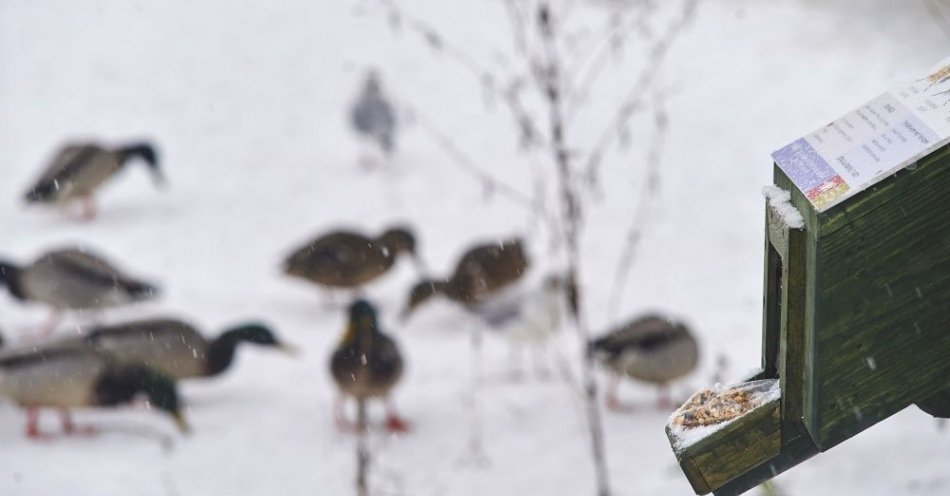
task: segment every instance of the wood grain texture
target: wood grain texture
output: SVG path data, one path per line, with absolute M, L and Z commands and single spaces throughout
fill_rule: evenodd
M 684 449 L 676 452 L 677 458 L 693 488 L 699 494 L 707 494 L 711 491 L 715 491 L 731 480 L 764 462 L 777 456 L 781 447 L 781 400 L 776 399 L 759 407 Z M 672 445 L 675 438 L 668 427 L 667 434 Z

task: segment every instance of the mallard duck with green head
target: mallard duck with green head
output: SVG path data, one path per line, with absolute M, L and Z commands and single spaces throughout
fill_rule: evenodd
M 211 377 L 221 374 L 232 365 L 239 345 L 246 343 L 279 350 L 289 354 L 295 354 L 295 348 L 279 340 L 270 327 L 258 322 L 250 322 L 229 328 L 213 339 L 206 338 L 192 325 L 180 320 L 168 318 L 154 318 L 96 327 L 79 340 L 111 356 L 119 363 L 129 365 L 138 363 L 155 369 L 176 380 L 200 377 Z
M 126 164 L 137 158 L 142 160 L 149 168 L 157 185 L 164 185 L 164 178 L 160 169 L 157 152 L 151 143 L 141 142 L 112 148 L 93 143 L 76 143 L 67 145 L 60 149 L 42 174 L 27 191 L 24 198 L 27 203 L 34 204 L 65 205 L 74 201 L 82 201 L 81 219 L 90 220 L 96 216 L 94 193 L 124 168 Z
M 44 334 L 50 334 L 58 323 L 62 312 L 72 310 L 96 310 L 125 305 L 153 298 L 158 294 L 158 288 L 153 284 L 126 274 L 102 257 L 83 247 L 70 247 L 50 251 L 42 255 L 30 264 L 18 265 L 0 260 L 0 285 L 4 285 L 15 299 L 24 302 L 35 302 L 44 304 L 52 308 L 52 315 L 44 329 Z
M 683 323 L 656 315 L 647 315 L 625 323 L 601 337 L 590 342 L 588 351 L 614 374 L 608 389 L 607 404 L 610 409 L 623 410 L 631 409 L 619 400 L 617 392 L 620 378 L 625 377 L 657 385 L 658 389 L 658 406 L 662 408 L 672 407 L 673 403 L 668 394 L 667 384 L 688 374 L 696 368 L 699 356 L 699 348 L 696 338 Z
M 416 239 L 408 228 L 395 227 L 387 230 L 376 238 L 345 230 L 332 231 L 319 236 L 293 251 L 285 260 L 283 269 L 286 274 L 317 284 L 328 289 L 357 289 L 387 273 L 394 265 L 400 255 L 409 255 L 421 266 L 421 262 L 416 254 Z
M 392 432 L 404 432 L 408 430 L 408 424 L 396 412 L 391 399 L 391 390 L 397 384 L 403 373 L 404 361 L 399 349 L 394 340 L 380 329 L 376 309 L 366 300 L 357 300 L 348 308 L 348 317 L 349 321 L 341 341 L 332 354 L 330 360 L 330 372 L 340 392 L 335 409 L 335 418 L 338 426 L 343 430 L 354 425 L 346 420 L 345 411 L 345 400 L 350 397 L 356 401 L 359 412 L 365 412 L 366 402 L 372 399 L 384 399 L 387 411 L 386 427 Z M 357 423 L 356 428 L 361 429 L 366 427 Z
M 189 428 L 182 414 L 176 386 L 173 380 L 154 369 L 141 365 L 125 365 L 117 363 L 107 355 L 85 346 L 45 346 L 35 349 L 11 350 L 0 355 L 0 395 L 19 405 L 27 410 L 26 435 L 34 438 L 43 437 L 38 425 L 41 408 L 51 408 L 60 411 L 64 433 L 79 432 L 71 420 L 70 411 L 75 408 L 115 407 L 130 403 L 140 394 L 146 396 L 153 409 L 169 414 L 182 432 L 188 432 Z

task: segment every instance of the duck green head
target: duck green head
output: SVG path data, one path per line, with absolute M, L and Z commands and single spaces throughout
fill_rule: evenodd
M 128 160 L 134 158 L 140 158 L 145 161 L 152 173 L 155 182 L 158 187 L 164 185 L 165 180 L 159 165 L 159 158 L 155 148 L 151 143 L 144 142 L 134 143 L 119 149 L 123 163 Z
M 167 413 L 173 418 L 178 428 L 184 433 L 190 433 L 190 428 L 182 414 L 180 407 L 180 401 L 176 386 L 173 380 L 155 369 L 141 365 L 132 365 L 110 369 L 104 373 L 96 386 L 96 396 L 98 404 L 105 406 L 117 405 L 130 402 L 136 395 L 143 394 L 147 396 L 150 406 Z
M 350 306 L 348 312 L 350 325 L 363 329 L 373 329 L 377 328 L 377 312 L 374 306 L 366 300 L 360 299 L 353 302 Z

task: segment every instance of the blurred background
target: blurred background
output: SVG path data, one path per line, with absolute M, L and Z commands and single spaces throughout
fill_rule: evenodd
M 0 493 L 12 495 L 80 494 L 119 495 L 353 494 L 354 437 L 334 428 L 332 406 L 336 393 L 326 363 L 347 321 L 343 306 L 327 309 L 318 290 L 281 275 L 281 260 L 312 235 L 342 227 L 372 234 L 398 223 L 412 226 L 428 271 L 448 274 L 465 248 L 479 241 L 521 236 L 531 255 L 531 281 L 565 266 L 565 241 L 550 222 L 563 226 L 557 166 L 551 157 L 545 96 L 533 86 L 538 76 L 519 47 L 541 45 L 517 23 L 535 2 L 414 0 L 330 2 L 118 1 L 0 2 L 0 257 L 27 262 L 49 248 L 75 243 L 98 247 L 125 268 L 161 283 L 162 298 L 95 316 L 105 322 L 160 313 L 180 316 L 211 330 L 251 318 L 264 319 L 303 351 L 296 361 L 247 350 L 227 376 L 180 386 L 194 434 L 180 438 L 163 419 L 133 410 L 80 410 L 76 419 L 171 433 L 173 447 L 122 430 L 35 443 L 22 435 L 23 412 L 12 403 L 0 403 Z M 714 380 L 741 380 L 759 367 L 762 312 L 764 185 L 771 184 L 772 152 L 948 56 L 948 8 L 936 1 L 834 0 L 709 0 L 677 2 L 567 0 L 553 3 L 562 68 L 576 86 L 564 107 L 574 190 L 582 204 L 578 278 L 586 322 L 595 337 L 632 316 L 658 311 L 689 324 L 700 345 L 700 363 L 692 374 L 670 385 L 677 402 Z M 396 317 L 417 274 L 411 263 L 399 264 L 364 290 L 380 309 L 380 322 L 399 342 L 408 364 L 395 398 L 414 428 L 406 436 L 372 435 L 371 495 L 590 494 L 594 486 L 582 397 L 577 391 L 582 346 L 570 325 L 552 339 L 543 359 L 569 365 L 572 378 L 508 380 L 508 342 L 491 332 L 485 335 L 479 405 L 485 463 L 466 464 L 471 414 L 469 332 L 479 321 L 442 300 L 402 322 Z M 912 407 L 776 479 L 780 494 L 947 494 L 948 436 L 931 417 Z M 80 223 L 54 210 L 25 207 L 20 198 L 62 144 L 86 140 L 116 144 L 147 138 L 159 149 L 168 187 L 156 193 L 147 174 L 132 166 L 98 195 L 98 217 Z M 655 387 L 626 380 L 620 394 L 635 406 L 632 412 L 603 411 L 607 463 L 615 494 L 692 494 L 662 432 L 670 411 L 655 408 Z M 369 68 L 375 68 L 397 115 L 396 148 L 391 157 L 366 148 L 349 120 Z M 11 341 L 45 318 L 47 308 L 19 304 L 7 293 L 0 295 L 0 327 Z M 542 136 L 527 146 L 521 116 L 536 124 Z M 86 319 L 65 319 L 58 334 L 81 333 Z M 598 382 L 605 384 L 610 374 L 598 368 Z

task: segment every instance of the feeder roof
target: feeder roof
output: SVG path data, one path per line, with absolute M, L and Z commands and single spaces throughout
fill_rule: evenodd
M 868 188 L 950 142 L 950 57 L 943 60 L 928 71 L 884 93 L 827 125 L 773 152 L 772 157 L 775 162 L 811 202 L 817 212 L 823 212 Z

